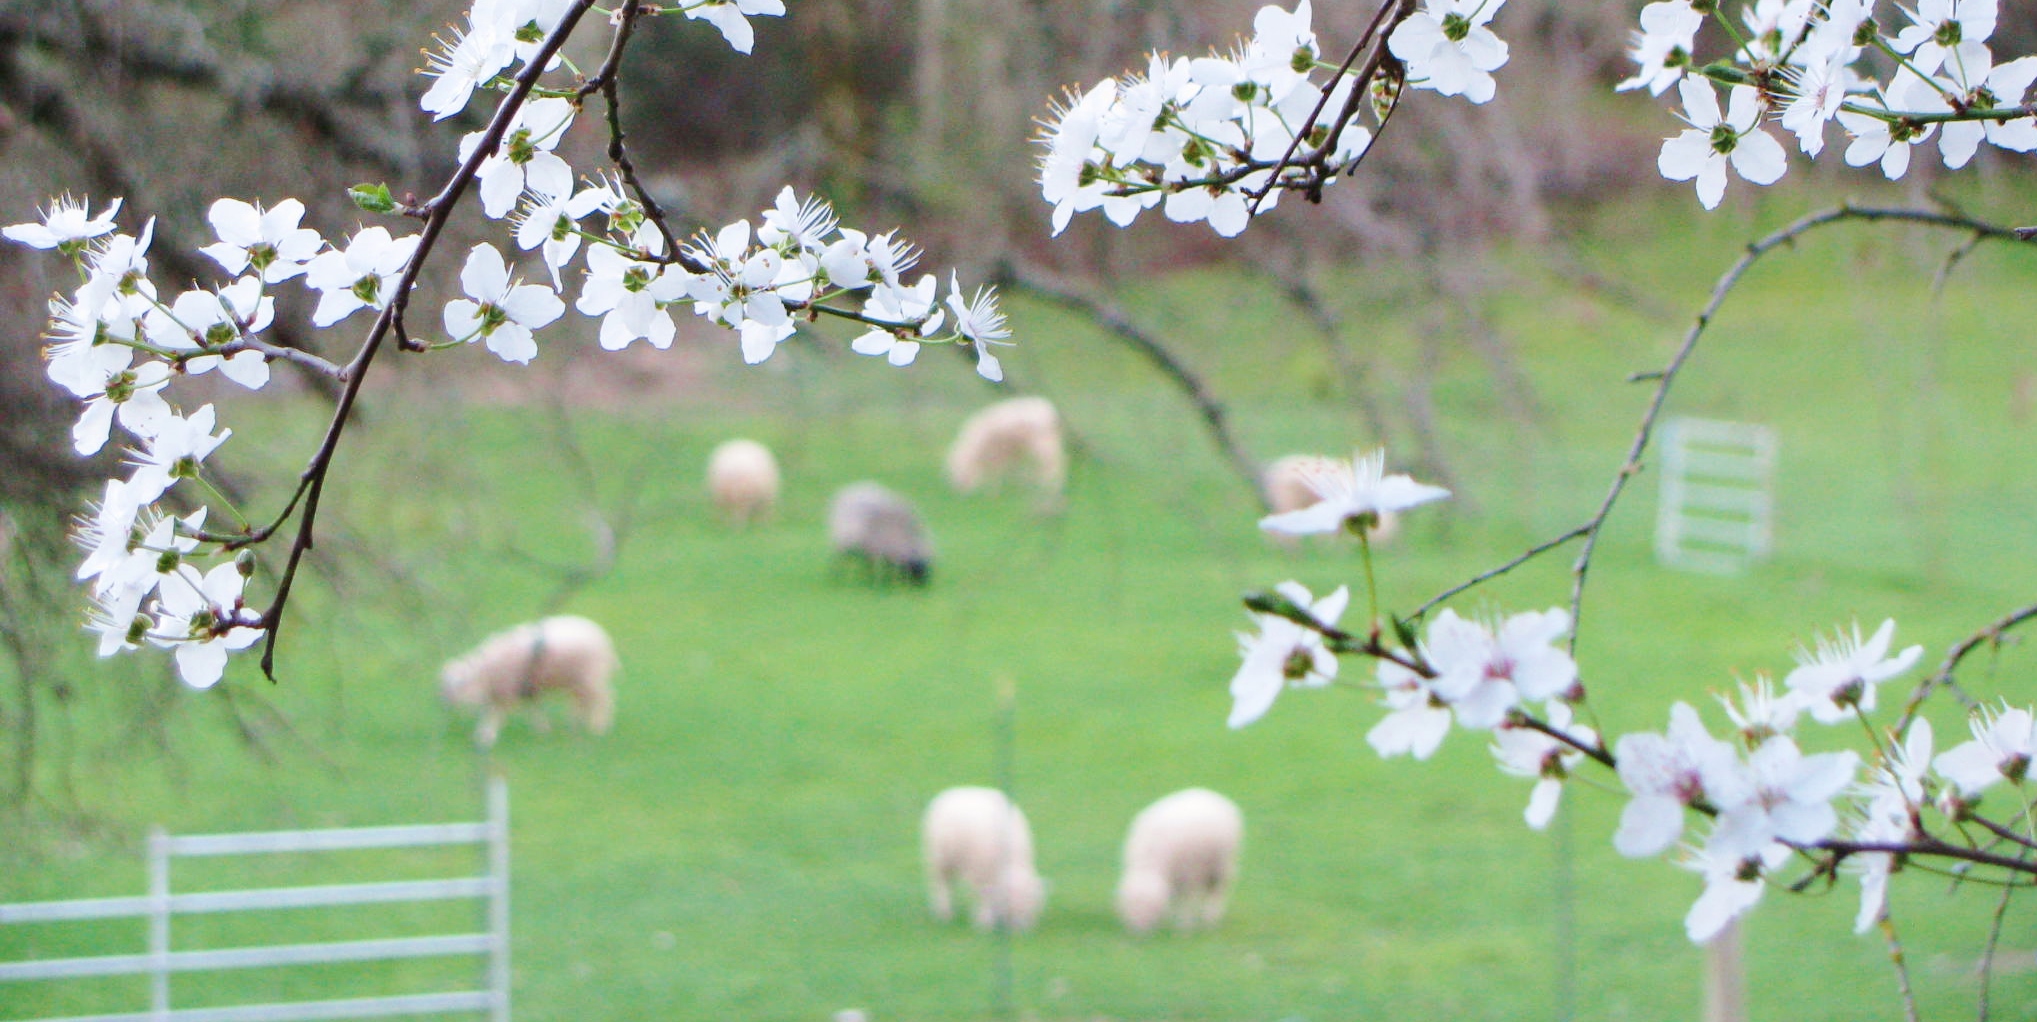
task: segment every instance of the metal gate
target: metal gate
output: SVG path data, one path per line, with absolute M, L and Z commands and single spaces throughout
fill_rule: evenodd
M 149 1010 L 42 1020 L 37 1022 L 284 1022 L 486 1011 L 492 1022 L 507 1022 L 510 1016 L 508 799 L 504 780 L 493 777 L 487 787 L 487 820 L 471 823 L 176 836 L 154 831 L 148 843 L 149 894 L 140 896 L 0 905 L 0 925 L 136 917 L 147 919 L 146 953 L 0 963 L 0 983 L 127 975 L 148 975 L 151 1004 Z M 175 973 L 468 955 L 486 958 L 486 989 L 183 1009 L 172 1008 L 171 978 Z M 196 914 L 453 900 L 486 901 L 488 924 L 486 931 L 426 936 L 178 951 L 171 944 L 173 918 Z M 175 859 L 456 845 L 487 845 L 487 871 L 478 876 L 176 894 L 171 888 L 172 864 Z

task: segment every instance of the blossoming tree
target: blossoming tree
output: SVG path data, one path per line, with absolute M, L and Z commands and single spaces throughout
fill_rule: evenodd
M 386 348 L 417 354 L 477 344 L 509 363 L 541 358 L 543 335 L 571 311 L 597 320 L 602 349 L 670 345 L 681 310 L 728 329 L 744 362 L 765 362 L 801 326 L 825 317 L 855 324 L 851 350 L 904 367 L 929 343 L 967 346 L 992 381 L 1010 334 L 993 293 L 914 269 L 919 251 L 902 237 L 842 226 L 826 201 L 785 190 L 760 217 L 687 236 L 642 184 L 624 138 L 617 76 L 637 32 L 659 21 L 702 21 L 744 54 L 756 43 L 750 19 L 787 13 L 782 0 L 479 0 L 430 55 L 420 108 L 440 119 L 492 101 L 486 126 L 459 141 L 458 167 L 429 198 L 398 198 L 378 184 L 353 190 L 358 207 L 389 219 L 336 241 L 305 223 L 301 201 L 219 198 L 209 209 L 217 282 L 171 295 L 151 278 L 152 223 L 112 200 L 54 199 L 40 218 L 0 233 L 73 262 L 81 284 L 50 300 L 48 379 L 77 401 L 74 449 L 88 455 L 119 439 L 134 453 L 77 528 L 100 654 L 165 647 L 191 686 L 216 684 L 232 654 L 261 644 L 266 671 L 348 418 Z M 2000 884 L 2005 896 L 2037 880 L 2029 771 L 2037 740 L 2031 708 L 1973 706 L 1969 739 L 1940 749 L 1919 707 L 1952 684 L 1965 655 L 2037 615 L 2037 605 L 2011 611 L 1951 651 L 1894 712 L 1877 715 L 1880 687 L 1914 670 L 1922 648 L 1894 649 L 1894 622 L 1818 636 L 1779 686 L 1762 677 L 1720 702 L 1730 726 L 1716 733 L 1690 702 L 1669 706 L 1664 731 L 1606 735 L 1574 657 L 1594 548 L 1649 445 L 1656 416 L 1713 314 L 1752 261 L 1802 234 L 1841 220 L 1901 220 L 1964 232 L 1979 240 L 2025 240 L 2032 232 L 1933 211 L 1847 207 L 1808 216 L 1752 244 L 1722 279 L 1675 352 L 1597 511 L 1579 525 L 1402 613 L 1391 612 L 1373 575 L 1367 538 L 1383 516 L 1447 498 L 1447 491 L 1387 471 L 1383 452 L 1319 467 L 1309 481 L 1318 503 L 1259 523 L 1275 533 L 1355 533 L 1365 553 L 1364 618 L 1347 628 L 1348 587 L 1318 597 L 1292 581 L 1246 600 L 1259 630 L 1242 638 L 1230 726 L 1263 717 L 1286 689 L 1364 680 L 1387 710 L 1366 736 L 1381 755 L 1428 759 L 1455 729 L 1486 733 L 1501 772 L 1533 781 L 1524 820 L 1537 829 L 1552 820 L 1567 781 L 1595 770 L 1630 796 L 1611 843 L 1634 858 L 1676 853 L 1703 881 L 1684 925 L 1701 942 L 1759 902 L 1773 879 L 1799 890 L 1853 873 L 1861 891 L 1856 927 L 1894 933 L 1885 892 L 1898 871 L 1948 869 Z M 1067 94 L 1047 118 L 1038 180 L 1054 234 L 1091 210 L 1123 227 L 1149 209 L 1235 237 L 1289 192 L 1311 201 L 1360 166 L 1414 92 L 1488 103 L 1508 64 L 1503 0 L 1383 0 L 1340 59 L 1321 47 L 1309 1 L 1259 10 L 1251 40 L 1203 57 L 1151 56 L 1144 69 Z M 1676 92 L 1686 126 L 1663 143 L 1656 163 L 1665 179 L 1693 182 L 1702 207 L 1716 208 L 1734 178 L 1770 185 L 1792 165 L 1776 127 L 1812 160 L 1843 133 L 1843 162 L 1899 178 L 1930 143 L 1948 168 L 1964 167 L 1983 144 L 2022 153 L 2037 147 L 2037 56 L 1997 62 L 1988 44 L 1998 19 L 1994 0 L 1926 0 L 1910 11 L 1866 0 L 1758 0 L 1730 13 L 1714 0 L 1660 0 L 1641 9 L 1625 91 Z M 278 360 L 334 380 L 339 397 L 332 421 L 280 509 L 251 517 L 208 483 L 207 462 L 232 435 L 213 404 L 184 408 L 177 383 L 216 370 L 238 388 L 261 389 Z M 1443 605 L 1471 588 L 1576 543 L 1568 605 L 1478 620 Z M 493 241 L 458 256 L 460 295 L 434 314 L 411 316 L 412 289 L 433 263 L 449 220 L 465 206 L 508 228 L 501 239 L 535 266 L 526 273 Z M 268 340 L 282 287 L 305 287 L 317 298 L 309 325 L 360 335 L 343 363 Z M 594 111 L 608 140 L 606 167 L 573 168 L 558 148 Z M 1861 747 L 1807 753 L 1797 737 L 1804 717 L 1822 725 L 1859 726 Z M 606 14 L 607 53 L 590 71 L 560 57 L 567 38 L 600 23 Z M 254 560 L 276 540 L 283 547 L 272 593 L 250 594 Z M 1696 52 L 1706 25 L 1729 43 L 1708 60 Z M 1339 671 L 1346 657 L 1371 659 L 1368 671 Z

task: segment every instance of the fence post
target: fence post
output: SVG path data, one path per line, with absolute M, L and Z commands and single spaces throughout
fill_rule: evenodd
M 159 1022 L 168 1018 L 170 1008 L 169 969 L 170 937 L 170 871 L 169 838 L 160 826 L 150 829 L 148 848 L 149 896 L 149 937 L 151 1008 L 153 1018 Z
M 488 779 L 487 796 L 489 831 L 489 863 L 490 885 L 489 917 L 492 946 L 489 969 L 492 998 L 491 1022 L 510 1022 L 511 1013 L 509 807 L 506 780 L 498 773 Z

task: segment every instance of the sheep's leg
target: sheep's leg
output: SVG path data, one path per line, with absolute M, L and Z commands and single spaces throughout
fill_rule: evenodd
M 1211 888 L 1202 900 L 1200 912 L 1202 926 L 1213 927 L 1221 921 L 1227 909 L 1228 881 L 1220 881 L 1217 885 Z
M 491 703 L 482 713 L 475 735 L 475 744 L 481 749 L 491 749 L 497 740 L 504 715 L 502 710 Z
M 944 923 L 952 921 L 954 912 L 951 889 L 947 878 L 934 871 L 929 871 L 929 902 L 931 911 L 935 918 Z
M 988 932 L 998 927 L 1001 922 L 999 908 L 1000 893 L 994 889 L 977 889 L 973 918 L 974 927 L 979 931 Z

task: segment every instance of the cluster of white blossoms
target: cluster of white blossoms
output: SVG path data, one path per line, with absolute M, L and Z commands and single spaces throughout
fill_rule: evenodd
M 1957 855 L 1959 848 L 1937 843 L 1922 814 L 1931 807 L 1953 825 L 1975 819 L 1979 793 L 2003 779 L 2023 786 L 2037 748 L 2032 712 L 2007 707 L 1974 715 L 1973 740 L 1933 760 L 1929 723 L 1918 719 L 1899 740 L 1877 738 L 1865 781 L 1859 781 L 1864 757 L 1851 750 L 1805 753 L 1794 733 L 1802 716 L 1830 725 L 1865 722 L 1876 706 L 1878 686 L 1913 668 L 1923 649 L 1914 645 L 1891 656 L 1892 619 L 1864 639 L 1856 625 L 1800 650 L 1780 692 L 1763 676 L 1720 701 L 1733 728 L 1724 738 L 1713 735 L 1691 704 L 1675 703 L 1664 732 L 1624 734 L 1609 744 L 1577 719 L 1586 697 L 1576 664 L 1561 642 L 1573 622 L 1563 609 L 1515 614 L 1491 621 L 1469 620 L 1446 608 L 1429 620 L 1425 636 L 1396 620 L 1397 647 L 1383 637 L 1377 615 L 1357 634 L 1337 626 L 1350 598 L 1345 586 L 1318 599 L 1296 581 L 1250 601 L 1260 631 L 1238 636 L 1242 662 L 1231 682 L 1231 728 L 1263 717 L 1284 688 L 1322 688 L 1338 682 L 1340 654 L 1375 658 L 1374 687 L 1386 712 L 1365 737 L 1381 757 L 1431 758 L 1453 727 L 1493 733 L 1490 750 L 1502 772 L 1536 782 L 1523 817 L 1537 830 L 1554 818 L 1565 783 L 1589 761 L 1613 773 L 1630 797 L 1611 841 L 1622 855 L 1647 858 L 1678 847 L 1693 814 L 1709 822 L 1704 838 L 1681 846 L 1680 862 L 1704 878 L 1704 888 L 1684 920 L 1691 940 L 1706 942 L 1758 901 L 1774 871 L 1819 853 L 1838 856 L 1862 883 L 1858 928 L 1864 930 L 1883 918 L 1888 877 L 1908 852 Z M 1352 532 L 1363 538 L 1384 514 L 1445 498 L 1448 492 L 1384 470 L 1383 452 L 1320 467 L 1307 481 L 1319 500 L 1310 507 L 1261 519 L 1262 528 L 1294 534 Z M 2031 811 L 2026 796 L 2006 819 Z M 1367 585 L 1373 579 L 1367 544 Z
M 282 525 L 252 526 L 204 477 L 205 462 L 229 436 L 211 403 L 187 414 L 168 392 L 177 379 L 213 371 L 249 390 L 266 385 L 272 359 L 285 358 L 347 382 L 363 365 L 344 367 L 264 339 L 276 316 L 272 287 L 298 281 L 318 297 L 310 324 L 327 329 L 366 309 L 387 329 L 400 293 L 414 282 L 425 237 L 368 225 L 338 243 L 301 224 L 305 204 L 288 198 L 267 207 L 232 198 L 218 199 L 207 214 L 218 240 L 199 249 L 226 274 L 220 283 L 169 295 L 148 276 L 153 219 L 132 236 L 118 229 L 119 199 L 100 212 L 68 196 L 54 200 L 39 221 L 5 227 L 5 238 L 71 259 L 83 282 L 72 294 L 52 297 L 45 352 L 50 380 L 81 402 L 73 437 L 79 455 L 99 453 L 118 426 L 131 441 L 126 477 L 112 479 L 77 531 L 93 605 L 88 617 L 102 656 L 150 645 L 172 648 L 183 680 L 202 689 L 220 680 L 229 652 L 254 644 L 274 623 L 273 613 L 249 607 L 242 588 L 253 571 L 252 549 Z M 869 234 L 840 226 L 828 203 L 784 189 L 756 227 L 743 219 L 678 247 L 616 176 L 582 179 L 558 152 L 588 92 L 575 81 L 548 88 L 535 64 L 576 0 L 476 0 L 461 31 L 430 53 L 423 109 L 442 119 L 464 111 L 476 93 L 514 92 L 513 70 L 537 76 L 494 149 L 474 164 L 474 180 L 485 217 L 509 220 L 515 245 L 543 263 L 544 278 L 527 283 L 495 245 L 483 241 L 468 251 L 458 279 L 464 294 L 443 307 L 444 339 L 434 343 L 397 333 L 413 351 L 479 343 L 507 362 L 526 363 L 538 354 L 537 334 L 565 315 L 572 262 L 586 252 L 575 310 L 600 320 L 598 343 L 617 351 L 640 339 L 665 349 L 677 334 L 672 312 L 683 307 L 738 334 L 743 361 L 761 363 L 804 321 L 832 314 L 862 327 L 851 348 L 905 366 L 926 342 L 969 345 L 985 378 L 1003 377 L 993 346 L 1010 343 L 1007 323 L 990 289 L 968 292 L 950 273 L 944 301 L 934 274 L 909 279 L 920 250 L 894 233 Z M 783 14 L 780 0 L 700 0 L 641 12 L 679 13 L 711 23 L 741 52 L 753 39 L 746 16 Z M 399 211 L 384 189 L 355 189 L 356 202 L 372 212 Z M 458 143 L 464 166 L 489 136 L 481 130 Z M 423 218 L 442 211 L 420 208 L 400 211 Z
M 1695 181 L 1700 201 L 1708 210 L 1720 204 L 1730 169 L 1752 183 L 1766 185 L 1781 179 L 1788 167 L 1787 152 L 1766 127 L 1770 121 L 1795 137 L 1800 151 L 1815 159 L 1823 150 L 1833 121 L 1848 139 L 1843 158 L 1851 166 L 1877 165 L 1890 180 L 1904 176 L 1914 148 L 1935 140 L 1945 166 L 1956 169 L 1970 162 L 1982 142 L 2021 153 L 2037 149 L 2037 120 L 2024 105 L 2037 71 L 2037 57 L 2023 57 L 1997 64 L 1987 43 L 1996 28 L 1997 0 L 1926 0 L 1877 18 L 1875 0 L 1756 0 L 1743 6 L 1737 24 L 1716 0 L 1660 0 L 1644 7 L 1631 55 L 1640 69 L 1617 87 L 1661 93 L 1676 85 L 1690 128 L 1665 143 L 1657 163 L 1665 178 Z M 1694 54 L 1696 37 L 1708 20 L 1717 23 L 1736 49 L 1709 64 Z M 1717 85 L 1728 88 L 1727 114 L 1720 116 Z M 1877 64 L 1891 69 L 1885 79 L 1870 73 Z M 1904 27 L 1890 34 L 1898 11 Z
M 1300 165 L 1321 161 L 1331 177 L 1362 159 L 1374 132 L 1354 118 L 1334 125 L 1315 116 L 1318 110 L 1339 111 L 1349 103 L 1361 78 L 1322 60 L 1308 0 L 1301 0 L 1292 11 L 1269 5 L 1256 12 L 1253 37 L 1228 54 L 1172 59 L 1157 51 L 1149 56 L 1147 68 L 1070 93 L 1054 110 L 1042 133 L 1041 189 L 1053 207 L 1053 231 L 1060 234 L 1075 213 L 1099 208 L 1115 225 L 1128 226 L 1143 211 L 1159 205 L 1169 221 L 1206 222 L 1221 236 L 1242 233 L 1256 208 L 1271 209 L 1282 187 L 1304 187 L 1311 178 Z M 1483 103 L 1494 95 L 1490 72 L 1506 62 L 1508 49 L 1485 25 L 1505 0 L 1437 0 L 1399 24 L 1388 43 L 1405 68 L 1405 84 Z M 1404 80 L 1399 75 L 1372 79 L 1366 99 L 1376 125 L 1390 115 Z M 1317 71 L 1330 72 L 1324 83 L 1315 81 Z
M 1383 125 L 1405 85 L 1482 103 L 1492 100 L 1509 48 L 1489 27 L 1505 0 L 1432 0 L 1394 5 L 1378 67 L 1364 78 L 1322 60 L 1307 0 L 1290 11 L 1270 6 L 1257 12 L 1254 37 L 1231 54 L 1170 60 L 1156 51 L 1144 71 L 1101 82 L 1056 104 L 1043 130 L 1040 183 L 1058 235 L 1075 213 L 1100 208 L 1112 223 L 1126 227 L 1143 211 L 1161 203 L 1169 220 L 1206 221 L 1223 236 L 1236 236 L 1286 188 L 1314 189 L 1355 167 L 1375 137 L 1362 114 Z M 2037 72 L 2037 56 L 1997 63 L 1987 43 L 1996 28 L 1997 0 L 1926 0 L 1876 17 L 1877 0 L 1750 0 L 1732 18 L 1718 0 L 1658 0 L 1643 7 L 1631 54 L 1639 69 L 1618 90 L 1678 91 L 1688 129 L 1665 141 L 1657 161 L 1669 180 L 1693 182 L 1707 210 L 1721 203 L 1731 172 L 1755 184 L 1773 184 L 1786 174 L 1789 154 L 1768 125 L 1793 134 L 1804 155 L 1818 157 L 1835 122 L 1848 139 L 1843 158 L 1851 166 L 1877 165 L 1892 180 L 1906 173 L 1913 148 L 1935 140 L 1946 167 L 1964 167 L 1983 142 L 2020 153 L 2037 149 L 2037 110 L 2025 105 Z M 1695 54 L 1697 37 L 1709 20 L 1733 46 L 1709 63 Z M 1370 102 L 1350 103 L 1353 90 L 1364 89 Z M 1878 64 L 1893 68 L 1884 79 L 1870 73 Z M 1320 69 L 1332 76 L 1322 85 L 1311 77 Z

